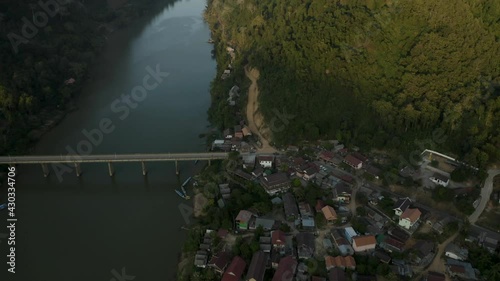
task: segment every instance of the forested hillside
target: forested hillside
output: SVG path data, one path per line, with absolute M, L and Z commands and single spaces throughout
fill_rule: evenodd
M 410 149 L 416 139 L 431 139 L 433 129 L 444 128 L 448 137 L 440 149 L 453 152 L 473 164 L 482 166 L 500 157 L 500 1 L 494 0 L 311 0 L 210 0 L 206 15 L 216 39 L 235 47 L 239 55 L 261 71 L 259 83 L 261 108 L 266 119 L 272 118 L 274 108 L 298 115 L 283 131 L 274 133 L 274 141 L 279 144 L 287 144 L 301 139 L 338 138 L 346 142 L 368 147 L 381 147 Z
M 5 0 L 0 2 L 0 136 L 0 154 L 13 154 L 21 152 L 29 146 L 31 142 L 36 140 L 36 135 L 30 134 L 31 130 L 38 128 L 51 119 L 56 114 L 61 115 L 68 102 L 78 93 L 89 74 L 89 68 L 95 60 L 106 39 L 114 30 L 130 23 L 132 19 L 137 18 L 151 11 L 162 11 L 158 6 L 172 3 L 176 0 L 123 1 L 119 0 L 102 1 L 94 0 L 64 0 L 53 1 Z M 59 3 L 57 13 L 53 3 Z M 39 3 L 52 3 L 43 6 Z

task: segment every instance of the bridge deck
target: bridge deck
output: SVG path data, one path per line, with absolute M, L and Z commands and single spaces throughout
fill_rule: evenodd
M 56 163 L 87 163 L 110 162 L 143 162 L 166 161 L 210 160 L 218 160 L 227 158 L 229 154 L 224 152 L 203 152 L 199 153 L 188 153 L 138 154 L 115 154 L 93 155 L 53 155 L 39 156 L 35 155 L 31 156 L 0 156 L 0 164 L 33 164 Z

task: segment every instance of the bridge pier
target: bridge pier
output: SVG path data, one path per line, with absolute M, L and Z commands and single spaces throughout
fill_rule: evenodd
M 44 177 L 48 177 L 48 176 L 50 172 L 49 168 L 48 168 L 47 164 L 43 163 L 40 165 L 42 166 L 42 170 L 44 175 Z
M 80 177 L 81 174 L 81 170 L 80 163 L 76 163 L 76 162 L 74 163 L 77 177 Z
M 211 166 L 211 160 L 209 158 L 208 162 L 208 166 Z
M 179 176 L 178 162 L 176 159 L 175 164 L 175 168 L 176 172 L 175 170 L 177 176 L 178 174 Z
M 111 178 L 114 174 L 114 170 L 111 162 L 108 162 L 108 169 L 109 175 Z
M 143 176 L 146 176 L 147 172 L 146 166 L 144 161 L 141 162 L 142 168 L 142 172 Z

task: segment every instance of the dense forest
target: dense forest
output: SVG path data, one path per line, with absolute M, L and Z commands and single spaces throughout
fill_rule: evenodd
M 61 0 L 53 1 L 5 0 L 0 2 L 0 136 L 0 154 L 11 154 L 22 153 L 44 132 L 42 128 L 62 117 L 73 97 L 77 94 L 88 77 L 91 65 L 95 61 L 107 38 L 115 30 L 130 23 L 134 19 L 154 11 L 159 12 L 162 6 L 173 4 L 174 0 L 150 0 L 144 1 L 134 0 L 130 1 L 116 0 L 103 1 L 93 0 Z
M 209 0 L 206 15 L 215 39 L 224 45 L 233 46 L 242 59 L 236 67 L 240 69 L 247 63 L 259 69 L 261 74 L 259 82 L 261 110 L 267 120 L 272 118 L 276 110 L 289 112 L 297 116 L 284 130 L 273 134 L 275 144 L 284 145 L 306 139 L 335 138 L 358 146 L 413 149 L 417 140 L 432 139 L 433 131 L 438 128 L 444 130 L 447 140 L 439 149 L 453 153 L 473 165 L 483 166 L 500 158 L 500 0 L 414 0 L 410 1 L 388 0 L 236 0 Z

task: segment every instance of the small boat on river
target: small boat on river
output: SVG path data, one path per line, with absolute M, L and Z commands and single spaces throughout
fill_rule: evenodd
M 175 192 L 182 198 L 186 200 L 189 200 L 190 198 L 190 197 L 186 195 L 182 192 L 176 189 L 175 188 Z

